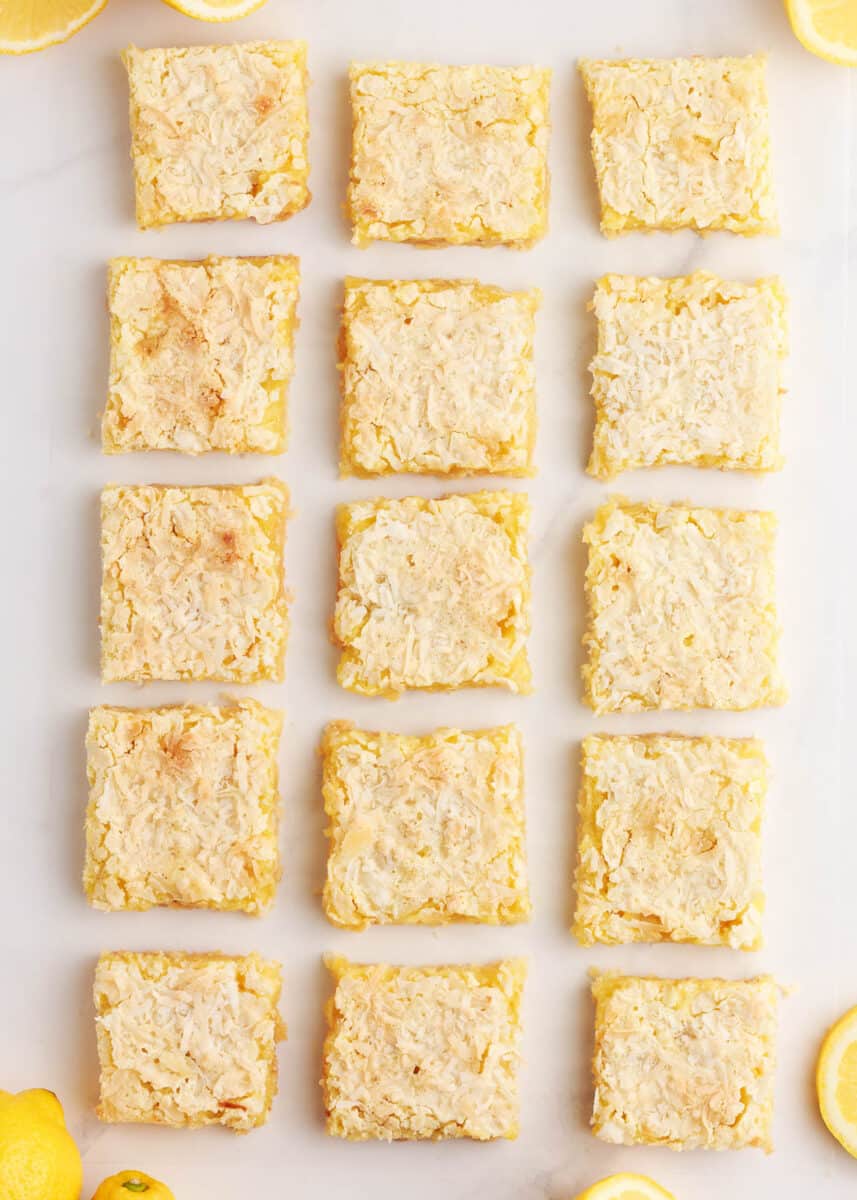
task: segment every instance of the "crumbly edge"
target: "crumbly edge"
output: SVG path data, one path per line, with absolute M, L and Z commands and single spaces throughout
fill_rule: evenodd
M 466 496 L 479 513 L 502 525 L 515 551 L 515 555 L 525 566 L 528 582 L 533 578 L 527 552 L 527 540 L 531 508 L 527 494 L 502 491 L 478 491 Z M 373 517 L 362 522 L 355 519 L 353 511 L 363 505 L 346 503 L 337 506 L 335 521 L 337 544 L 339 588 L 342 580 L 341 565 L 342 549 L 350 537 L 368 527 L 380 512 L 398 505 L 398 500 L 378 499 L 371 502 L 374 510 Z M 472 682 L 466 686 L 484 687 L 504 685 L 514 692 L 525 695 L 532 693 L 532 674 L 527 652 L 525 647 L 503 678 L 490 683 Z M 369 696 L 383 696 L 389 699 L 398 699 L 403 692 L 394 688 L 376 689 L 363 679 L 361 687 L 345 684 L 345 664 L 356 656 L 349 646 L 339 641 L 334 633 L 333 641 L 343 651 L 337 669 L 337 677 L 342 686 Z M 524 634 L 528 635 L 531 629 L 530 586 L 520 616 Z M 407 498 L 417 502 L 419 511 L 425 511 L 454 496 L 447 495 L 434 500 L 417 497 Z M 452 690 L 445 685 L 437 684 L 419 690 L 429 692 Z
M 251 699 L 243 699 L 221 706 L 212 706 L 185 704 L 168 705 L 150 709 L 138 709 L 120 706 L 99 706 L 90 710 L 86 740 L 88 756 L 96 746 L 107 747 L 110 741 L 110 731 L 104 720 L 109 716 L 129 716 L 142 720 L 169 713 L 196 714 L 222 714 L 227 722 L 237 711 L 248 710 L 266 726 L 265 732 L 271 741 L 270 756 L 271 787 L 262 806 L 270 817 L 270 837 L 276 848 L 279 843 L 280 807 L 278 748 L 283 726 L 283 713 L 266 707 Z M 101 911 L 145 911 L 155 905 L 130 902 L 115 906 L 107 902 L 99 893 L 98 883 L 100 874 L 95 864 L 94 849 L 104 838 L 107 832 L 97 818 L 98 779 L 90 761 L 87 766 L 89 794 L 84 827 L 86 844 L 83 883 L 84 892 L 90 904 Z M 169 901 L 163 906 L 171 908 L 204 908 L 222 911 L 240 911 L 253 915 L 261 915 L 271 907 L 282 872 L 277 853 L 277 864 L 267 877 L 258 877 L 256 889 L 243 899 L 211 901 L 192 904 Z M 115 874 L 112 881 L 122 887 L 122 877 Z
M 627 937 L 609 937 L 587 918 L 587 914 L 580 901 L 581 890 L 584 883 L 594 889 L 594 882 L 584 865 L 584 851 L 588 845 L 595 845 L 600 850 L 603 836 L 597 819 L 600 806 L 605 797 L 587 768 L 587 763 L 602 758 L 606 747 L 617 742 L 642 744 L 648 757 L 657 757 L 660 744 L 666 741 L 688 741 L 709 746 L 721 745 L 740 756 L 757 760 L 762 774 L 767 779 L 768 763 L 762 742 L 755 738 L 729 738 L 672 734 L 643 734 L 639 735 L 589 735 L 583 739 L 581 747 L 581 777 L 577 804 L 578 822 L 575 888 L 578 899 L 572 930 L 577 941 L 584 946 L 600 944 L 627 944 L 637 942 L 685 942 L 702 945 L 715 944 L 748 951 L 758 951 L 762 945 L 761 929 L 753 941 L 735 946 L 730 937 L 730 923 L 720 925 L 720 939 L 715 942 L 702 942 L 692 938 L 686 939 L 678 938 L 673 931 L 661 927 L 660 935 L 649 938 L 638 936 L 630 923 L 626 928 Z M 765 906 L 765 896 L 760 888 L 754 896 L 753 905 L 760 918 Z M 758 804 L 757 829 L 761 831 L 764 803 L 763 797 Z
M 415 237 L 407 224 L 399 225 L 384 224 L 385 233 L 383 238 L 371 233 L 369 223 L 359 221 L 356 215 L 355 199 L 361 183 L 355 167 L 355 150 L 360 140 L 361 128 L 355 89 L 358 80 L 369 73 L 394 75 L 399 68 L 417 65 L 426 70 L 450 68 L 441 64 L 412 64 L 394 61 L 365 63 L 350 63 L 349 80 L 352 121 L 352 145 L 346 206 L 347 216 L 352 228 L 352 243 L 360 248 L 366 248 L 376 240 L 408 242 L 427 247 L 461 244 L 490 245 L 502 244 L 514 249 L 529 249 L 547 234 L 550 191 L 550 174 L 546 155 L 543 167 L 543 177 L 541 185 L 542 200 L 539 218 L 532 226 L 526 239 L 510 240 L 490 236 L 474 239 L 463 228 L 452 237 L 421 239 Z M 551 69 L 532 67 L 532 71 L 541 76 L 540 99 L 547 115 L 549 112 L 549 96 L 552 73 Z M 531 141 L 536 128 L 550 127 L 549 115 L 543 124 L 532 128 Z
M 441 728 L 429 735 L 419 736 L 383 733 L 358 729 L 351 722 L 335 721 L 325 727 L 320 746 L 322 761 L 322 789 L 325 813 L 329 820 L 325 833 L 331 844 L 337 832 L 339 815 L 346 806 L 346 795 L 335 761 L 336 752 L 342 746 L 352 744 L 368 747 L 393 738 L 400 744 L 412 751 L 435 744 L 442 738 L 465 731 Z M 379 915 L 369 916 L 339 909 L 331 896 L 328 876 L 323 891 L 323 907 L 329 922 L 341 928 L 361 930 L 374 925 L 391 924 L 420 924 L 441 926 L 455 923 L 482 924 L 515 924 L 528 921 L 532 911 L 528 889 L 525 884 L 512 904 L 485 910 L 474 916 L 447 915 L 434 908 L 423 908 L 399 922 L 392 922 Z M 513 745 L 520 760 L 519 787 L 513 802 L 519 840 L 505 852 L 525 845 L 526 827 L 524 799 L 523 744 L 520 732 L 515 726 L 507 725 L 465 732 L 467 738 L 490 739 L 499 751 Z

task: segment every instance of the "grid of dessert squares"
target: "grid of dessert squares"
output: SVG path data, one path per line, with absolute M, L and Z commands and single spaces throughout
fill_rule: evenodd
M 323 733 L 323 795 L 330 845 L 323 905 L 330 922 L 351 930 L 382 923 L 517 922 L 528 918 L 521 736 L 514 726 L 407 736 L 337 723 Z M 608 500 L 587 525 L 585 698 L 596 714 L 698 708 L 744 710 L 785 700 L 777 663 L 773 514 Z M 282 715 L 248 699 L 217 707 L 95 708 L 89 721 L 86 895 L 101 910 L 196 906 L 264 913 L 279 879 L 277 754 Z M 676 941 L 754 950 L 761 941 L 760 833 L 766 786 L 766 755 L 756 739 L 665 735 L 588 737 L 583 741 L 575 933 L 581 944 Z M 343 475 L 531 475 L 536 413 L 532 341 L 540 295 L 469 280 L 345 280 L 340 346 Z M 337 515 L 339 578 L 334 620 L 341 686 L 372 697 L 485 684 L 529 691 L 528 497 L 502 488 L 434 499 L 373 499 L 341 506 Z M 701 271 L 685 278 L 603 277 L 593 291 L 599 343 L 591 366 L 596 417 L 590 472 L 599 478 L 666 463 L 755 471 L 777 469 L 786 298 L 777 278 L 735 283 Z M 282 680 L 287 629 L 283 552 L 289 497 L 277 478 L 248 487 L 109 486 L 102 496 L 102 672 L 104 680 Z M 110 263 L 111 367 L 103 450 L 282 453 L 300 273 L 296 258 L 277 256 L 192 262 L 123 258 Z M 527 246 L 547 232 L 550 73 L 539 68 L 378 63 L 351 65 L 352 151 L 348 206 L 354 240 Z M 322 1079 L 329 1133 L 348 1138 L 515 1137 L 525 962 L 407 968 L 334 959 Z M 126 51 L 139 226 L 205 219 L 283 220 L 309 202 L 305 46 L 284 42 Z M 593 112 L 592 148 L 606 236 L 641 229 L 776 233 L 764 58 L 586 61 L 580 67 Z M 275 1089 L 280 965 L 255 955 L 105 953 L 98 963 L 95 986 L 103 1120 L 251 1128 L 266 1121 Z M 606 973 L 595 978 L 594 1133 L 609 1142 L 721 1148 L 770 1147 L 777 987 L 772 978 L 667 980 Z

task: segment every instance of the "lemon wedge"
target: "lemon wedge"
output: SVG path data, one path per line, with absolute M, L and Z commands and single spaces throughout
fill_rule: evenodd
M 794 33 L 807 50 L 831 62 L 843 65 L 857 65 L 857 4 L 852 0 L 786 0 L 786 7 Z
M 107 0 L 0 0 L 0 54 L 24 54 L 40 50 L 67 40 L 81 29 L 105 7 Z
M 249 15 L 262 7 L 266 0 L 164 0 L 169 6 L 189 17 L 209 22 L 222 22 L 231 21 Z
M 592 1185 L 578 1196 L 576 1200 L 674 1200 L 673 1196 L 650 1178 L 642 1175 L 627 1173 L 621 1173 L 606 1178 Z
M 832 1027 L 825 1037 L 819 1057 L 816 1078 L 818 1098 L 822 1118 L 831 1133 L 851 1155 L 857 1158 L 857 1008 L 853 1008 Z

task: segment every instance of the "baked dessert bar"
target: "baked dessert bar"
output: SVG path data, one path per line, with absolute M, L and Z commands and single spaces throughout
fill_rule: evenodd
M 595 1025 L 593 1132 L 601 1139 L 614 1144 L 664 1146 L 679 1150 L 760 1148 L 771 1151 L 778 987 L 770 976 L 744 980 L 635 978 L 607 972 L 594 977 Z
M 259 41 L 242 44 L 148 49 L 128 48 L 122 56 L 129 77 L 132 156 L 135 174 L 137 223 L 142 229 L 180 221 L 251 218 L 262 224 L 283 219 L 304 208 L 309 201 L 306 45 L 298 41 Z
M 684 278 L 664 279 L 609 275 L 598 281 L 592 306 L 598 321 L 598 350 L 590 366 L 595 413 L 594 446 L 587 471 L 602 479 L 610 479 L 623 470 L 673 464 L 736 470 L 773 471 L 782 465 L 779 442 L 783 360 L 786 352 L 786 297 L 780 279 L 768 278 L 749 285 L 725 281 L 702 270 Z
M 746 235 L 779 233 L 774 193 L 765 55 L 732 58 L 631 59 L 622 61 L 581 60 L 580 67 L 593 112 L 592 152 L 601 200 L 601 229 L 608 237 L 632 230 L 673 230 L 686 227 L 702 232 L 720 229 Z
M 767 784 L 767 766 L 762 744 L 753 739 L 667 735 L 589 736 L 583 740 L 577 850 L 575 935 L 583 945 L 672 941 L 754 950 L 760 948 L 763 901 L 761 863 L 761 829 Z
M 417 498 L 369 500 L 340 506 L 336 515 L 339 550 L 339 586 L 334 619 L 334 637 L 342 649 L 337 678 L 345 688 L 366 694 L 395 697 L 407 688 L 449 689 L 469 685 L 501 685 L 517 693 L 530 691 L 531 675 L 526 646 L 530 620 L 530 572 L 526 551 L 530 506 L 526 496 L 505 491 L 481 492 L 432 500 Z
M 329 1031 L 325 1042 L 323 1087 L 328 1133 L 352 1140 L 436 1139 L 463 1138 L 482 1140 L 517 1137 L 519 1105 L 517 1080 L 520 1056 L 522 995 L 527 965 L 521 960 L 509 960 L 486 966 L 403 967 L 352 964 L 340 957 L 326 959 L 336 987 L 327 1009 Z
M 283 554 L 289 493 L 280 481 L 273 479 L 251 486 L 192 487 L 111 485 L 103 490 L 101 539 L 103 570 L 101 597 L 102 673 L 103 681 L 203 679 L 243 682 L 283 679 L 287 613 L 283 576 Z
M 596 713 L 666 709 L 713 708 L 739 710 L 784 703 L 786 694 L 777 663 L 778 629 L 775 603 L 774 548 L 776 521 L 773 513 L 612 501 L 601 507 L 584 529 L 583 540 L 589 546 L 586 582 L 589 616 L 584 641 L 589 660 L 583 669 L 585 698 Z
M 143 910 L 159 905 L 265 912 L 272 904 L 280 872 L 278 843 L 279 801 L 277 757 L 283 716 L 248 698 L 222 707 L 187 705 L 145 709 L 101 707 L 91 710 L 86 743 L 89 798 L 86 822 L 85 892 L 92 906 L 106 911 Z
M 342 475 L 384 475 L 400 473 L 531 475 L 536 419 L 533 341 L 540 294 L 537 290 L 511 292 L 469 280 L 376 281 L 346 278 L 341 342 L 342 412 Z
M 168 449 L 193 454 L 211 451 L 280 454 L 286 447 L 286 393 L 294 368 L 293 350 L 299 278 L 298 260 L 287 255 L 264 258 L 211 257 L 199 262 L 120 258 L 110 261 L 108 286 L 111 332 L 111 361 L 108 399 L 102 423 L 102 448 L 107 453 Z
M 350 69 L 353 139 L 348 203 L 355 244 L 363 246 L 374 240 L 436 244 L 496 244 L 528 246 L 543 236 L 547 228 L 550 71 L 534 67 L 456 66 L 397 62 L 353 63 Z
M 423 737 L 362 731 L 342 721 L 329 724 L 322 740 L 324 805 L 328 820 L 329 853 L 323 906 L 330 921 L 340 926 L 358 929 L 377 924 L 444 924 L 460 920 L 497 924 L 526 920 L 530 913 L 527 871 L 523 793 L 523 751 L 520 733 L 513 725 L 473 732 L 445 728 Z
M 151 1123 L 176 1127 L 192 1127 L 219 1124 L 243 1133 L 266 1122 L 277 1087 L 276 1042 L 286 1035 L 277 1011 L 281 988 L 281 965 L 253 954 L 243 957 L 209 954 L 115 952 L 101 955 L 96 966 L 94 992 L 100 1076 L 100 1101 L 95 1112 L 102 1121 Z

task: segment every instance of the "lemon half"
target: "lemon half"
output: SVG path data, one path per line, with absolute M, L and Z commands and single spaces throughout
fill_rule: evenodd
M 857 4 L 852 0 L 786 0 L 787 11 L 794 32 L 802 44 L 811 52 L 831 62 L 843 65 L 857 65 Z
M 621 1173 L 606 1178 L 592 1185 L 577 1197 L 577 1200 L 674 1200 L 673 1196 L 649 1177 L 630 1173 Z
M 0 54 L 26 54 L 66 41 L 81 29 L 105 7 L 107 0 L 0 0 Z
M 266 0 L 164 0 L 168 5 L 187 16 L 210 22 L 222 22 L 235 20 L 250 14 L 262 7 Z
M 818 1062 L 816 1079 L 819 1105 L 823 1120 L 832 1134 L 851 1155 L 857 1158 L 857 1007 L 847 1013 L 830 1029 L 823 1042 Z

